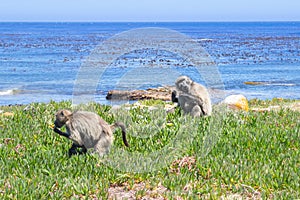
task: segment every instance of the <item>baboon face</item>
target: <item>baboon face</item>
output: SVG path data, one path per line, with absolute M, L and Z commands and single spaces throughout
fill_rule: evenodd
M 192 80 L 186 76 L 181 76 L 177 79 L 176 84 L 177 88 L 182 91 L 186 93 L 188 93 L 190 91 L 190 87 L 192 83 Z
M 56 115 L 56 119 L 54 123 L 56 127 L 60 128 L 65 125 L 65 124 L 69 119 L 72 114 L 70 111 L 66 110 L 61 110 L 57 112 Z

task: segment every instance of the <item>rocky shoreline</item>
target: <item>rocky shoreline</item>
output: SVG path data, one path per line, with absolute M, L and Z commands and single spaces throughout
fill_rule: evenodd
M 282 109 L 291 109 L 289 110 L 300 112 L 300 101 L 296 100 L 288 103 L 284 103 L 284 99 L 280 98 L 273 98 L 283 102 L 275 105 L 266 105 L 262 107 L 260 106 L 250 106 L 249 101 L 246 97 L 240 94 L 230 94 L 229 92 L 216 90 L 214 89 L 210 89 L 209 92 L 212 98 L 216 98 L 220 100 L 217 104 L 222 103 L 226 104 L 230 108 L 234 110 L 241 110 L 246 111 L 261 112 L 278 111 Z M 107 92 L 106 99 L 116 101 L 126 100 L 130 101 L 149 100 L 160 100 L 168 102 L 171 102 L 172 91 L 175 90 L 175 86 L 164 86 L 155 88 L 150 88 L 143 90 L 130 90 L 132 91 L 127 90 L 123 91 L 119 90 L 111 90 Z M 0 108 L 7 108 L 18 106 L 25 106 L 22 104 L 11 104 L 4 106 L 0 106 Z M 0 109 L 0 115 L 5 116 L 10 116 L 13 115 L 9 112 L 5 112 L 4 110 Z M 167 108 L 167 110 L 174 107 L 172 106 Z M 26 110 L 29 105 L 27 105 L 24 110 Z M 219 98 L 223 96 L 223 99 Z
M 244 96 L 240 94 L 235 95 L 227 94 L 223 91 L 209 90 L 210 95 L 214 97 L 215 96 L 225 96 L 227 97 L 220 102 L 226 104 L 230 108 L 234 110 L 252 111 L 257 112 L 262 112 L 277 111 L 281 109 L 290 109 L 294 111 L 300 112 L 300 101 L 295 102 L 281 105 L 274 105 L 266 107 L 249 107 L 249 100 Z M 162 86 L 164 87 L 153 88 L 149 88 L 145 90 L 134 90 L 130 91 L 112 90 L 108 91 L 106 98 L 108 100 L 154 100 L 171 101 L 171 94 L 175 87 L 176 86 Z

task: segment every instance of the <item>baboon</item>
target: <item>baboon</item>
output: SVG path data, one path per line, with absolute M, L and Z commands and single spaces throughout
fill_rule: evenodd
M 113 133 L 116 127 L 120 127 L 122 131 L 122 138 L 125 145 L 129 147 L 126 137 L 125 125 L 121 122 L 117 122 L 111 125 L 110 125 L 98 115 L 96 113 L 84 111 L 78 111 L 72 112 L 68 110 L 59 110 L 56 114 L 56 118 L 53 131 L 73 141 L 72 147 L 69 150 L 69 158 L 74 154 L 79 154 L 86 153 L 88 148 L 92 148 L 101 156 L 108 153 L 111 145 L 113 141 Z M 63 132 L 57 128 L 62 128 L 65 124 L 66 128 L 66 132 Z M 77 148 L 81 148 L 81 151 L 77 151 Z
M 185 76 L 182 76 L 178 77 L 175 83 L 177 89 L 172 92 L 172 101 L 174 102 L 178 102 L 178 106 L 183 110 L 185 114 L 189 114 L 192 116 L 196 117 L 200 116 L 211 115 L 212 109 L 211 100 L 208 92 L 206 88 L 202 85 L 191 80 L 189 77 Z

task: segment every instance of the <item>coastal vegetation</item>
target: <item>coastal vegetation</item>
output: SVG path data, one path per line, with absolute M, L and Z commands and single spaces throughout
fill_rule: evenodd
M 203 118 L 198 118 L 195 137 L 183 148 L 187 151 L 180 153 L 160 168 L 152 169 L 149 165 L 149 171 L 137 172 L 132 169 L 128 170 L 108 164 L 101 158 L 94 154 L 78 155 L 68 158 L 67 152 L 72 142 L 53 132 L 52 127 L 55 112 L 62 108 L 73 108 L 70 101 L 42 103 L 33 103 L 29 105 L 4 106 L 0 107 L 0 163 L 1 167 L 0 180 L 0 199 L 102 199 L 124 197 L 130 199 L 152 198 L 157 199 L 193 199 L 197 198 L 212 199 L 226 198 L 279 199 L 295 199 L 300 197 L 300 112 L 287 106 L 300 102 L 295 100 L 280 99 L 264 100 L 253 99 L 249 103 L 250 111 L 228 111 L 222 118 L 218 137 L 205 156 L 199 155 L 209 131 L 210 122 L 214 121 L 215 115 Z M 172 112 L 165 113 L 165 124 L 161 124 L 159 132 L 148 137 L 137 137 L 129 132 L 134 130 L 128 126 L 128 137 L 130 148 L 126 149 L 122 142 L 120 131 L 115 133 L 115 141 L 112 149 L 122 149 L 129 153 L 138 152 L 146 157 L 151 152 L 157 152 L 170 144 L 182 126 L 181 111 L 177 108 Z M 141 127 L 158 119 L 148 114 L 147 107 L 139 106 L 132 108 L 129 112 L 132 122 Z M 96 112 L 104 119 L 110 123 L 116 120 L 110 106 L 91 103 L 87 107 Z M 151 106 L 165 106 L 170 103 L 151 100 L 140 102 L 140 105 Z M 279 109 L 271 110 L 260 109 L 279 105 Z M 159 162 L 165 162 L 162 158 Z

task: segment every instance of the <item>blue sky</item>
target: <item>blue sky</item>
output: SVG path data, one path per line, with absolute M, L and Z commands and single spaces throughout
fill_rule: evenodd
M 205 0 L 207 1 L 199 0 L 0 0 L 0 21 L 92 21 L 300 21 L 300 0 Z

